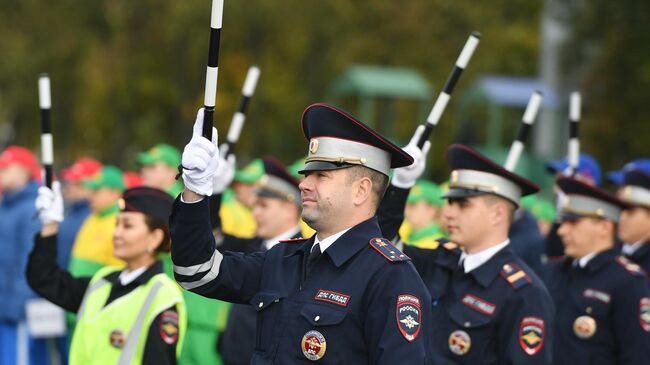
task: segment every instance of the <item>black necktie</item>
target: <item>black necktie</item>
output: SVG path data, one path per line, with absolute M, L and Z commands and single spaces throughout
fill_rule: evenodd
M 321 252 L 319 244 L 317 242 L 312 248 L 307 260 L 306 273 L 307 278 L 315 265 L 321 254 Z

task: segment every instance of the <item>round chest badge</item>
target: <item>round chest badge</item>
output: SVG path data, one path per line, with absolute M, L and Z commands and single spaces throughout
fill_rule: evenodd
M 313 330 L 306 333 L 303 337 L 301 343 L 301 348 L 304 356 L 313 361 L 319 360 L 325 355 L 326 349 L 326 341 L 324 336 L 320 332 Z
M 582 339 L 586 339 L 590 338 L 595 334 L 597 329 L 597 325 L 595 319 L 589 316 L 580 316 L 574 321 L 573 326 L 574 332 L 578 338 Z
M 448 340 L 449 344 L 449 348 L 451 352 L 457 355 L 464 355 L 468 353 L 470 349 L 471 345 L 471 339 L 468 333 L 462 330 L 458 330 L 451 333 Z
M 118 330 L 113 330 L 110 334 L 110 342 L 113 347 L 118 348 L 122 348 L 124 345 L 126 341 L 126 337 L 122 331 Z

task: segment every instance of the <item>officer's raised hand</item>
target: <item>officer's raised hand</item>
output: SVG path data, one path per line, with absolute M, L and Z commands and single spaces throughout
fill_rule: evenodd
M 213 192 L 213 178 L 217 171 L 219 166 L 218 135 L 216 128 L 212 127 L 212 142 L 202 136 L 203 120 L 203 108 L 199 109 L 195 123 L 193 127 L 193 134 L 189 143 L 185 146 L 182 156 L 182 177 L 186 190 L 183 194 L 184 200 L 197 200 L 201 197 L 192 196 L 192 194 L 186 194 L 187 190 L 201 196 L 210 196 Z
M 35 207 L 38 213 L 39 218 L 43 226 L 43 235 L 55 234 L 58 227 L 58 224 L 62 222 L 64 217 L 64 209 L 63 198 L 61 192 L 61 184 L 57 181 L 53 181 L 51 189 L 45 186 L 39 188 L 37 197 L 35 201 Z
M 415 131 L 410 141 L 403 149 L 405 151 L 414 158 L 414 163 L 408 166 L 395 169 L 391 184 L 396 187 L 404 189 L 410 189 L 415 184 L 417 179 L 420 178 L 424 171 L 426 166 L 426 157 L 431 146 L 430 141 L 426 141 L 421 150 L 417 145 L 420 138 L 425 129 L 424 125 L 419 125 Z

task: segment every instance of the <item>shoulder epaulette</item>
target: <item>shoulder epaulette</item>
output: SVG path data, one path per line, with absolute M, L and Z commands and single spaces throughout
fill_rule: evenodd
M 645 276 L 646 274 L 644 270 L 637 264 L 631 261 L 626 257 L 622 256 L 617 256 L 615 261 L 620 265 L 629 273 L 634 276 Z
M 438 244 L 439 246 L 444 248 L 450 251 L 455 251 L 453 250 L 459 249 L 459 245 L 444 238 L 440 238 L 436 240 L 435 240 Z
M 303 241 L 309 240 L 309 238 L 305 238 L 299 237 L 301 238 L 295 238 L 283 240 L 280 240 L 279 243 L 296 243 L 305 242 Z
M 516 290 L 529 284 L 532 283 L 532 278 L 518 265 L 514 263 L 508 263 L 503 265 L 500 275 Z
M 370 246 L 378 252 L 385 258 L 389 261 L 392 262 L 408 261 L 411 259 L 403 253 L 388 240 L 384 238 L 372 238 L 369 242 Z

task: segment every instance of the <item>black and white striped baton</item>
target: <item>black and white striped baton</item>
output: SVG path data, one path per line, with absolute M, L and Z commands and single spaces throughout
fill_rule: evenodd
M 237 110 L 234 114 L 228 131 L 225 151 L 223 151 L 223 157 L 233 153 L 235 146 L 239 139 L 244 124 L 249 103 L 255 91 L 260 74 L 260 70 L 258 66 L 253 65 L 249 69 L 242 89 L 242 93 L 239 106 Z
M 543 97 L 542 91 L 536 90 L 532 94 L 525 110 L 519 129 L 517 138 L 512 144 L 505 162 L 504 168 L 509 171 L 514 171 L 520 158 L 521 154 L 524 150 L 524 146 L 527 140 L 540 107 Z
M 50 111 L 51 105 L 50 79 L 47 74 L 40 74 L 38 81 L 39 103 L 41 118 L 41 151 L 42 161 L 44 168 L 44 176 L 45 186 L 52 188 L 53 143 L 53 139 L 51 129 Z
M 450 75 L 445 84 L 443 89 L 439 95 L 427 119 L 425 129 L 418 143 L 420 149 L 429 138 L 433 129 L 438 123 L 450 99 L 451 94 L 463 71 L 466 67 L 480 41 L 481 34 L 475 31 L 470 35 L 463 48 Z
M 581 116 L 581 96 L 580 92 L 576 91 L 571 93 L 570 97 L 569 114 L 569 130 L 568 153 L 568 160 L 570 168 L 569 175 L 573 177 L 577 171 L 579 163 L 580 148 L 579 137 L 579 123 Z
M 210 37 L 208 61 L 206 76 L 204 102 L 204 116 L 203 131 L 202 135 L 209 140 L 212 140 L 213 117 L 216 103 L 218 72 L 218 65 L 221 31 L 222 25 L 224 0 L 213 0 L 211 12 Z

